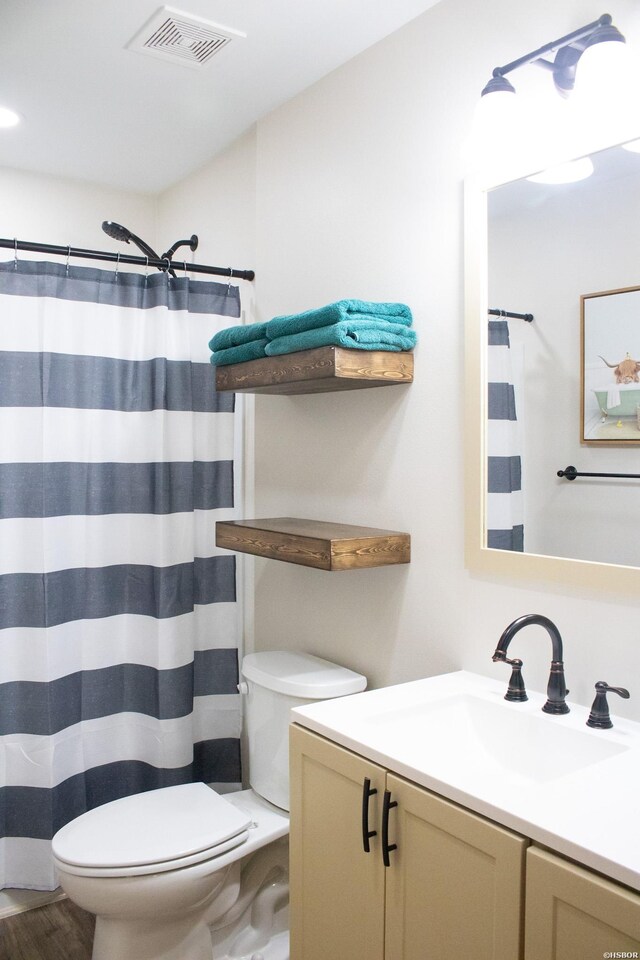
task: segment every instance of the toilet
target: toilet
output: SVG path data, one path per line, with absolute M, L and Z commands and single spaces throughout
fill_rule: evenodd
M 240 691 L 244 698 L 250 789 L 222 795 L 203 783 L 191 783 L 153 790 L 116 800 L 90 810 L 59 829 L 51 843 L 60 886 L 75 904 L 97 916 L 92 960 L 271 960 L 288 960 L 286 931 L 278 938 L 274 919 L 288 899 L 288 730 L 290 709 L 313 701 L 358 693 L 366 688 L 365 676 L 311 655 L 286 650 L 249 654 L 242 660 Z

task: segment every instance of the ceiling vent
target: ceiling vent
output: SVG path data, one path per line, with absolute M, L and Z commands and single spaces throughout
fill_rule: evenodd
M 244 33 L 217 24 L 167 6 L 162 6 L 127 44 L 127 48 L 196 69 L 207 65 L 215 55 L 233 39 L 247 37 Z

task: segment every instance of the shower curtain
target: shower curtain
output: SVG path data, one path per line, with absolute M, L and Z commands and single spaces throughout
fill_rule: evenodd
M 523 505 L 521 479 L 521 438 L 516 406 L 513 367 L 511 355 L 508 321 L 504 320 L 488 320 L 488 410 L 487 433 L 487 509 L 486 513 L 487 547 L 522 552 L 524 548 Z
M 67 821 L 104 802 L 149 789 L 197 780 L 215 784 L 239 784 L 241 711 L 237 692 L 239 623 L 234 555 L 215 549 L 214 519 L 234 519 L 234 396 L 216 394 L 207 344 L 212 334 L 240 314 L 239 288 L 159 273 L 148 276 L 16 259 L 0 266 L 0 887 L 55 888 L 49 838 Z

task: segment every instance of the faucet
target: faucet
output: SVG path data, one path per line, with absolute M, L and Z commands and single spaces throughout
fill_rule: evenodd
M 545 616 L 537 614 L 531 614 L 522 616 L 513 621 L 503 632 L 492 658 L 494 662 L 499 661 L 509 663 L 515 662 L 507 660 L 506 653 L 512 639 L 522 628 L 530 624 L 540 625 L 546 629 L 551 640 L 552 648 L 552 657 L 550 673 L 547 688 L 547 700 L 542 708 L 544 712 L 557 715 L 569 713 L 569 708 L 565 702 L 565 698 L 568 692 L 565 682 L 563 658 L 563 648 L 561 636 L 555 624 Z M 517 699 L 527 699 L 521 696 Z

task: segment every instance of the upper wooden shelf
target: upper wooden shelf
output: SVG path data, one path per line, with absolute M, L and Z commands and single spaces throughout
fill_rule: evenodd
M 216 523 L 216 545 L 227 549 L 331 571 L 373 567 L 410 562 L 410 534 L 359 526 L 290 518 L 270 518 Z
M 331 346 L 318 348 L 279 356 L 267 357 L 242 363 L 216 367 L 216 390 L 220 392 L 229 391 L 255 393 L 297 395 L 391 385 L 413 382 L 413 352 L 367 351 Z

